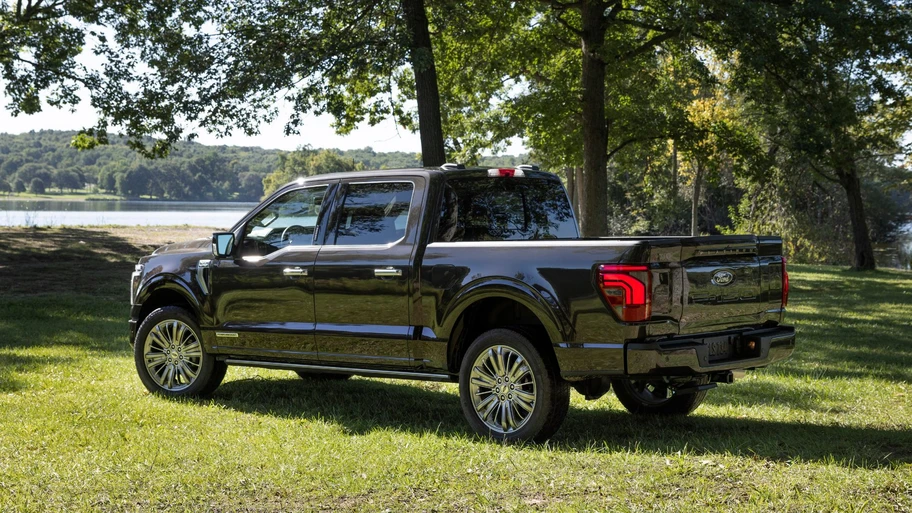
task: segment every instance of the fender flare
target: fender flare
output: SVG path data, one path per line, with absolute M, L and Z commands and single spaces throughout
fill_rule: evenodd
M 196 295 L 189 284 L 184 281 L 180 276 L 168 273 L 163 273 L 155 276 L 142 285 L 137 295 L 137 304 L 143 305 L 157 292 L 164 290 L 178 293 L 190 304 L 194 311 L 193 312 L 199 320 L 202 310 L 202 306 Z
M 544 327 L 550 339 L 551 344 L 563 341 L 568 334 L 569 324 L 564 317 L 563 313 L 551 294 L 546 291 L 539 291 L 527 283 L 507 278 L 499 277 L 497 278 L 486 278 L 469 283 L 458 292 L 444 315 L 442 325 L 447 339 L 451 339 L 458 320 L 466 310 L 480 300 L 491 298 L 501 298 L 516 301 L 530 310 L 538 319 Z

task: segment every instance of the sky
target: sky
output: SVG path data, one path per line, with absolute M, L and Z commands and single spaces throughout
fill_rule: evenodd
M 220 145 L 257 146 L 270 149 L 292 150 L 308 144 L 315 148 L 359 149 L 370 145 L 376 151 L 400 151 L 414 153 L 420 152 L 420 141 L 418 135 L 397 127 L 390 121 L 371 127 L 366 125 L 345 136 L 336 135 L 331 126 L 332 117 L 326 116 L 308 116 L 306 124 L 299 135 L 285 136 L 283 129 L 285 117 L 280 115 L 275 122 L 261 127 L 260 134 L 255 136 L 247 136 L 239 131 L 233 135 L 225 138 L 219 138 L 205 132 L 198 132 L 197 142 L 207 145 Z M 16 134 L 36 130 L 77 130 L 93 126 L 98 118 L 93 108 L 85 101 L 73 112 L 45 106 L 43 112 L 33 115 L 20 115 L 14 118 L 5 107 L 9 102 L 8 96 L 2 95 L 0 99 L 4 108 L 0 110 L 0 132 Z
M 372 127 L 365 123 L 347 136 L 337 135 L 331 125 L 331 116 L 307 116 L 299 135 L 285 136 L 283 128 L 288 116 L 289 108 L 279 104 L 280 114 L 273 123 L 261 127 L 260 134 L 253 136 L 246 136 L 240 131 L 229 137 L 219 138 L 204 131 L 198 132 L 197 142 L 207 145 L 257 146 L 268 149 L 293 150 L 306 144 L 314 148 L 360 149 L 368 146 L 379 152 L 398 151 L 412 153 L 421 153 L 419 136 L 397 126 L 391 119 Z M 12 117 L 6 107 L 10 99 L 0 92 L 0 133 L 16 134 L 36 130 L 77 130 L 93 126 L 97 120 L 96 112 L 86 100 L 73 112 L 45 106 L 43 112 L 33 115 L 22 115 Z M 527 151 L 518 138 L 504 153 L 516 155 Z

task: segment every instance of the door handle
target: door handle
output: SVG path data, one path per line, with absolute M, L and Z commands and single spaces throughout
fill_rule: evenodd
M 300 267 L 293 267 L 291 268 L 285 268 L 282 273 L 286 276 L 308 276 L 308 271 Z
M 375 277 L 402 277 L 402 270 L 390 267 L 388 268 L 375 269 L 374 272 Z

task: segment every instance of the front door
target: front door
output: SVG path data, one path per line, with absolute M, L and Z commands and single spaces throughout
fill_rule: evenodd
M 389 179 L 343 183 L 339 205 L 335 210 L 330 230 L 315 263 L 314 282 L 316 301 L 316 339 L 322 361 L 365 367 L 404 368 L 412 366 L 408 342 L 411 336 L 409 294 L 413 271 L 411 265 L 420 216 L 418 192 L 423 190 L 421 178 L 411 177 L 397 182 Z
M 322 208 L 329 186 L 321 185 L 292 190 L 277 198 L 254 215 L 241 231 L 235 257 L 217 261 L 211 269 L 212 305 L 215 316 L 215 351 L 221 353 L 317 361 L 318 354 L 314 338 L 315 319 L 314 314 L 313 267 L 320 246 L 314 243 L 320 227 Z

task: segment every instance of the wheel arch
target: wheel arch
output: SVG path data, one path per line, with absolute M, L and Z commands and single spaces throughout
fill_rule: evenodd
M 201 311 L 200 303 L 188 285 L 175 276 L 160 275 L 154 278 L 144 286 L 140 293 L 137 301 L 141 306 L 136 325 L 141 325 L 144 319 L 156 309 L 166 306 L 176 306 L 184 308 L 199 322 Z
M 542 351 L 543 356 L 549 364 L 557 365 L 553 344 L 565 338 L 564 325 L 560 320 L 556 305 L 552 305 L 545 297 L 526 283 L 498 279 L 477 283 L 468 287 L 453 302 L 444 324 L 445 331 L 448 335 L 447 364 L 449 372 L 458 373 L 462 358 L 471 342 L 483 332 L 497 328 L 508 328 L 520 332 Z

